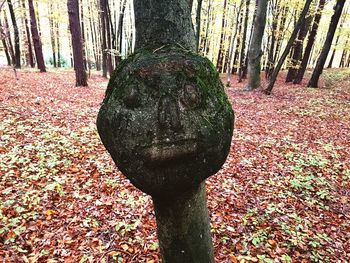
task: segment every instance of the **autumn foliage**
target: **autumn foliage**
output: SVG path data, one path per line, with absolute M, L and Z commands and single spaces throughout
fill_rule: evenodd
M 0 259 L 9 262 L 159 262 L 155 219 L 150 198 L 133 187 L 115 167 L 97 135 L 95 124 L 96 117 L 107 83 L 105 79 L 93 74 L 89 81 L 89 87 L 81 88 L 74 87 L 74 71 L 61 71 L 42 74 L 26 70 L 18 72 L 19 81 L 15 79 L 11 69 L 0 69 L 0 137 Z M 349 72 L 328 71 L 323 81 L 323 88 L 312 89 L 297 85 L 285 85 L 283 80 L 277 81 L 273 96 L 267 96 L 259 91 L 243 92 L 244 83 L 238 85 L 235 78 L 227 91 L 237 115 L 230 156 L 220 172 L 207 181 L 208 202 L 212 225 L 216 262 L 299 262 L 345 262 L 350 260 L 350 105 Z

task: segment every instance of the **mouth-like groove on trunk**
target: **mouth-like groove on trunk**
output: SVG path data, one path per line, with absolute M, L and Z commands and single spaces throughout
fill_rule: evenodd
M 161 166 L 174 164 L 180 161 L 186 161 L 192 157 L 197 153 L 198 149 L 198 143 L 194 139 L 182 140 L 180 141 L 178 140 L 167 142 L 168 141 L 156 143 L 144 148 L 142 154 L 146 161 L 146 165 L 151 166 Z

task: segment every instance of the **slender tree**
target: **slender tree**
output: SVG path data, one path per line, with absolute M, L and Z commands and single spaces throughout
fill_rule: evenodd
M 319 23 L 321 19 L 322 12 L 324 8 L 325 2 L 325 0 L 320 0 L 318 6 L 314 19 L 312 27 L 310 32 L 308 38 L 307 44 L 305 48 L 303 58 L 299 68 L 296 76 L 293 82 L 295 84 L 300 84 L 303 78 L 312 50 L 316 37 L 319 25 Z
M 346 0 L 337 0 L 337 1 L 334 7 L 334 12 L 331 19 L 328 30 L 325 42 L 321 51 L 320 55 L 318 59 L 310 80 L 307 86 L 317 88 L 318 86 L 318 82 L 319 78 L 322 73 L 327 57 L 328 54 L 331 47 L 332 42 L 342 11 Z
M 303 44 L 309 28 L 312 18 L 312 16 L 308 16 L 303 22 L 299 31 L 298 38 L 295 40 L 293 53 L 291 61 L 291 66 L 289 67 L 286 79 L 286 82 L 292 82 L 295 78 L 296 77 L 299 65 L 302 58 Z
M 301 13 L 293 31 L 289 39 L 284 51 L 281 56 L 272 74 L 271 75 L 270 80 L 266 89 L 264 92 L 267 94 L 271 94 L 274 84 L 277 78 L 277 76 L 285 60 L 289 53 L 295 39 L 296 39 L 298 32 L 300 29 L 306 18 L 306 16 L 310 7 L 312 0 L 306 0 L 304 7 Z
M 238 72 L 239 78 L 238 82 L 242 82 L 243 76 L 243 71 L 245 67 L 246 69 L 245 60 L 245 52 L 246 44 L 247 30 L 248 26 L 249 10 L 250 0 L 246 0 L 245 3 L 245 15 L 243 28 L 242 43 L 240 53 L 239 71 Z
M 15 53 L 14 51 L 12 42 L 11 37 L 11 33 L 9 29 L 9 25 L 8 20 L 6 14 L 6 12 L 4 12 L 4 22 L 3 29 L 5 32 L 4 31 L 5 40 L 8 51 L 11 58 L 11 62 L 10 64 L 15 67 L 16 61 Z
M 272 19 L 271 28 L 271 35 L 269 41 L 268 49 L 267 54 L 267 60 L 265 72 L 266 79 L 269 79 L 274 67 L 274 60 L 275 52 L 276 38 L 278 23 L 278 19 L 280 15 L 280 12 L 278 12 L 282 9 L 278 6 L 279 2 L 275 1 L 271 1 L 270 4 L 270 11 Z
M 21 68 L 21 60 L 20 43 L 19 32 L 17 22 L 14 11 L 13 7 L 12 2 L 11 0 L 7 0 L 8 5 L 11 19 L 14 31 L 14 35 L 15 53 L 15 67 L 17 68 Z
M 38 69 L 42 72 L 46 72 L 46 70 L 42 49 L 42 45 L 38 30 L 35 12 L 33 4 L 33 0 L 28 0 L 28 4 L 31 21 L 31 30 L 33 41 L 35 53 Z
M 345 67 L 345 60 L 348 52 L 347 48 L 349 40 L 349 35 L 348 35 L 345 42 L 341 58 L 339 66 L 341 68 Z
M 268 0 L 259 0 L 257 4 L 255 20 L 254 21 L 254 27 L 252 35 L 252 41 L 250 44 L 248 54 L 248 81 L 246 89 L 248 90 L 252 90 L 259 87 L 260 85 L 261 58 L 262 54 L 261 46 L 266 22 L 267 4 Z
M 30 32 L 28 24 L 28 21 L 26 9 L 25 0 L 21 0 L 23 10 L 24 20 L 25 29 L 27 41 L 28 53 L 29 64 L 33 69 L 35 66 L 33 52 L 32 48 L 32 44 Z
M 53 5 L 53 2 L 50 2 L 49 5 L 49 10 L 48 8 L 49 15 L 48 13 L 50 31 L 51 46 L 52 50 L 53 66 L 56 67 L 57 67 L 56 54 L 56 41 L 54 23 Z
M 226 86 L 230 86 L 231 84 L 231 76 L 233 72 L 232 73 L 231 66 L 233 52 L 234 42 L 236 38 L 238 29 L 242 24 L 242 20 L 241 18 L 241 23 L 239 23 L 239 18 L 241 17 L 242 19 L 242 15 L 240 15 L 241 11 L 244 2 L 245 1 L 241 0 L 240 3 L 239 7 L 237 8 L 235 25 L 234 32 L 232 35 L 232 38 L 230 42 L 231 42 L 229 50 L 229 58 L 226 63 L 227 70 L 226 71 L 227 75 Z M 239 38 L 237 38 L 237 51 L 239 47 Z M 232 62 L 235 63 L 235 60 Z
M 7 36 L 6 35 L 4 32 L 3 27 L 0 19 L 0 39 L 1 39 L 5 54 L 8 64 L 8 66 L 11 66 L 12 62 L 11 64 L 11 58 L 9 53 L 8 48 L 6 41 Z
M 100 35 L 101 39 L 102 57 L 102 73 L 103 77 L 107 78 L 107 49 L 106 30 L 106 25 L 105 21 L 106 21 L 105 17 L 106 13 L 105 6 L 106 8 L 106 0 L 100 0 L 100 16 L 101 30 Z
M 227 7 L 227 0 L 224 0 L 223 7 L 223 11 L 221 27 L 220 42 L 219 46 L 219 50 L 217 60 L 217 64 L 216 66 L 219 72 L 220 72 L 221 74 L 223 65 L 224 57 L 225 35 L 225 30 Z
M 200 21 L 201 22 L 202 5 L 203 0 L 198 0 L 198 2 L 196 14 L 196 48 L 197 52 L 199 51 L 200 35 L 201 25 Z
M 55 25 L 56 35 L 57 51 L 57 67 L 61 67 L 61 53 L 60 36 L 60 30 L 59 23 L 57 20 Z
M 83 51 L 83 47 L 81 31 L 79 17 L 79 0 L 68 0 L 67 3 L 69 19 L 69 26 L 71 34 L 73 54 L 74 67 L 76 79 L 76 86 L 87 86 L 87 77 L 84 66 Z

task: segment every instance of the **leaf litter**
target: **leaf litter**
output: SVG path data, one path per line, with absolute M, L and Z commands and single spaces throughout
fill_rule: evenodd
M 59 71 L 42 74 L 27 70 L 18 71 L 19 81 L 15 80 L 10 69 L 1 69 L 0 86 L 0 137 L 0 259 L 9 262 L 160 262 L 155 219 L 151 198 L 133 187 L 114 165 L 99 139 L 95 125 L 95 120 L 107 83 L 105 79 L 93 74 L 90 79 L 88 88 L 74 88 L 74 73 L 70 71 Z M 226 89 L 235 110 L 236 122 L 230 155 L 221 170 L 207 181 L 208 202 L 216 262 L 348 262 L 350 258 L 350 78 L 345 78 L 325 88 L 309 89 L 296 85 L 287 85 L 280 79 L 272 96 L 267 96 L 258 91 L 243 92 L 243 84 L 234 84 Z

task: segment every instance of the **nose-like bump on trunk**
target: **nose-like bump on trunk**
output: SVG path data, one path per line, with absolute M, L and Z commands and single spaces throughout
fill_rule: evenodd
M 161 129 L 165 129 L 169 131 L 173 131 L 175 132 L 180 130 L 181 128 L 181 123 L 179 109 L 177 101 L 173 98 L 167 95 L 163 95 L 160 99 L 158 107 L 158 119 L 159 125 Z

